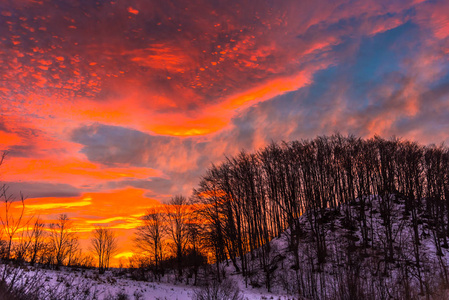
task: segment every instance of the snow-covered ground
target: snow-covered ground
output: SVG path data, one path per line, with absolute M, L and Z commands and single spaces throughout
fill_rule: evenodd
M 136 281 L 128 278 L 116 270 L 112 270 L 100 275 L 97 270 L 64 269 L 59 271 L 42 269 L 36 270 L 31 267 L 21 267 L 21 276 L 23 278 L 36 276 L 36 272 L 40 282 L 43 282 L 42 289 L 59 290 L 63 294 L 67 291 L 71 291 L 72 295 L 81 294 L 80 299 L 87 295 L 87 299 L 96 299 L 100 300 L 113 299 L 117 299 L 117 295 L 127 295 L 130 300 L 138 299 L 183 300 L 193 299 L 195 294 L 195 290 L 201 288 L 193 285 L 177 284 L 162 282 L 154 282 Z M 294 299 L 284 294 L 279 294 L 268 293 L 262 288 L 246 288 L 244 283 L 240 275 L 229 275 L 227 279 L 231 281 L 240 288 L 242 299 L 251 300 L 268 299 L 281 300 Z

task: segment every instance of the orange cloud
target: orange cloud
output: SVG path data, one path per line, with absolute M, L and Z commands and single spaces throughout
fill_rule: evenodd
M 87 184 L 99 183 L 111 180 L 118 180 L 126 178 L 141 179 L 146 179 L 152 177 L 159 177 L 163 176 L 163 172 L 150 168 L 131 168 L 127 166 L 119 167 L 110 167 L 98 165 L 88 161 L 75 158 L 45 158 L 39 159 L 15 157 L 9 158 L 2 168 L 4 172 L 3 180 L 8 181 L 32 181 L 38 179 L 53 182 L 65 183 L 80 186 Z
M 128 7 L 128 12 L 132 14 L 136 15 L 140 12 L 139 11 L 131 7 Z
M 82 201 L 66 202 L 62 202 L 42 203 L 42 201 L 39 201 L 39 203 L 31 204 L 28 203 L 26 206 L 27 211 L 30 213 L 40 212 L 44 212 L 50 210 L 59 210 L 63 211 L 69 209 L 69 208 L 86 206 L 91 205 L 91 198 L 84 198 L 80 200 Z

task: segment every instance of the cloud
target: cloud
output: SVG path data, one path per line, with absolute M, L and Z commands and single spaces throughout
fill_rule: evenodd
M 147 167 L 120 166 L 116 167 L 112 166 L 105 166 L 90 162 L 85 159 L 79 159 L 73 156 L 66 158 L 61 157 L 57 158 L 49 157 L 40 158 L 18 157 L 12 157 L 8 156 L 1 168 L 3 181 L 30 181 L 38 179 L 44 181 L 63 183 L 72 185 L 84 190 L 91 190 L 107 181 L 128 180 L 142 180 L 158 176 L 164 176 L 163 172 Z
M 263 146 L 273 140 L 293 140 L 338 132 L 354 134 L 364 137 L 370 137 L 377 134 L 387 137 L 394 135 L 426 143 L 448 142 L 447 136 L 440 129 L 449 126 L 449 112 L 447 104 L 449 100 L 448 88 L 449 80 L 448 74 L 449 66 L 445 58 L 441 56 L 441 47 L 435 47 L 435 42 L 425 42 L 428 33 L 411 21 L 396 28 L 361 40 L 357 47 L 352 47 L 353 43 L 342 44 L 333 54 L 341 59 L 340 63 L 329 68 L 316 72 L 310 85 L 299 90 L 269 100 L 252 107 L 234 119 L 234 123 L 240 130 L 236 130 L 235 134 L 242 137 L 246 148 L 252 148 L 249 144 Z M 434 58 L 430 61 L 423 59 L 423 55 Z M 421 39 L 409 38 L 424 35 Z M 404 53 L 404 47 L 412 50 Z
M 68 184 L 55 183 L 41 182 L 3 182 L 8 188 L 8 193 L 15 196 L 15 198 L 19 198 L 21 194 L 26 198 L 56 198 L 75 197 L 80 195 L 81 191 L 77 188 Z
M 214 162 L 223 159 L 225 154 L 231 155 L 243 148 L 254 147 L 252 143 L 247 142 L 252 139 L 251 132 L 240 131 L 240 127 L 233 126 L 231 130 L 224 131 L 203 142 L 200 137 L 191 137 L 183 138 L 167 136 L 155 136 L 131 129 L 118 126 L 111 126 L 98 123 L 87 125 L 74 129 L 71 135 L 72 141 L 83 145 L 80 151 L 93 163 L 97 163 L 109 167 L 120 166 L 129 168 L 133 167 L 159 169 L 163 176 L 150 176 L 138 179 L 131 177 L 99 184 L 97 188 L 115 188 L 132 187 L 146 190 L 148 196 L 155 197 L 164 200 L 175 194 L 182 193 L 188 195 L 206 169 Z
M 172 0 L 153 3 L 135 0 L 127 1 L 76 2 L 42 0 L 11 2 L 0 4 L 0 110 L 0 149 L 9 149 L 10 154 L 2 169 L 2 180 L 17 183 L 47 183 L 48 194 L 34 184 L 23 186 L 37 195 L 57 195 L 67 188 L 70 198 L 34 198 L 33 206 L 42 203 L 42 212 L 52 216 L 66 209 L 82 225 L 85 233 L 96 223 L 111 223 L 125 235 L 136 224 L 137 216 L 147 207 L 181 192 L 188 196 L 208 167 L 238 153 L 242 149 L 254 151 L 272 141 L 292 140 L 339 132 L 369 137 L 377 133 L 386 137 L 394 135 L 427 143 L 448 142 L 449 114 L 449 35 L 447 18 L 449 7 L 447 1 L 293 1 L 234 1 Z
M 149 190 L 146 195 L 146 196 L 155 198 L 159 195 L 169 195 L 172 188 L 176 183 L 169 179 L 163 178 L 153 177 L 146 180 L 136 179 L 132 179 L 117 181 L 108 181 L 107 186 L 111 189 L 115 189 L 119 188 L 132 187 L 140 189 Z
M 314 72 L 340 61 L 329 53 L 347 40 L 374 35 L 396 28 L 410 19 L 409 11 L 418 5 L 413 1 L 403 1 L 400 5 L 389 1 L 356 3 L 346 1 L 317 3 L 300 3 L 293 1 L 278 3 L 262 1 L 256 4 L 249 1 L 197 1 L 169 1 L 150 5 L 142 1 L 89 3 L 69 3 L 57 1 L 57 5 L 50 5 L 48 1 L 30 2 L 7 6 L 0 18 L 8 25 L 1 30 L 6 39 L 1 41 L 4 51 L 0 54 L 6 63 L 2 65 L 2 82 L 9 82 L 0 88 L 3 97 L 11 99 L 5 109 L 23 102 L 25 111 L 39 112 L 39 116 L 48 119 L 48 114 L 55 113 L 59 123 L 68 119 L 131 127 L 141 131 L 165 135 L 185 136 L 212 134 L 227 127 L 238 110 L 308 85 Z M 69 115 L 66 109 L 57 109 L 60 104 L 71 106 Z
M 115 126 L 110 126 L 99 124 L 94 124 L 89 126 L 83 126 L 74 130 L 71 135 L 72 141 L 86 146 L 80 151 L 87 156 L 90 161 L 101 163 L 107 165 L 116 165 L 125 164 L 137 166 L 141 166 L 152 162 L 156 162 L 158 158 L 156 150 L 170 143 L 172 139 L 168 137 L 152 136 L 136 130 Z

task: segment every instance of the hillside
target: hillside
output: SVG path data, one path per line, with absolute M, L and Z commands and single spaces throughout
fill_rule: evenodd
M 269 291 L 283 291 L 308 299 L 383 299 L 396 298 L 413 299 L 419 296 L 431 297 L 449 283 L 447 273 L 447 254 L 449 230 L 449 148 L 442 146 L 425 146 L 395 138 L 387 140 L 378 137 L 362 139 L 351 136 L 345 137 L 338 135 L 270 145 L 254 153 L 242 153 L 208 169 L 194 194 L 200 207 L 199 213 L 207 222 L 202 233 L 203 240 L 218 261 L 226 261 L 243 277 L 245 284 L 264 287 Z
M 324 209 L 306 213 L 300 217 L 294 231 L 289 229 L 266 245 L 247 255 L 250 261 L 251 273 L 246 280 L 249 286 L 269 286 L 273 293 L 286 293 L 308 299 L 423 299 L 425 294 L 432 299 L 447 299 L 447 272 L 449 264 L 449 250 L 445 245 L 444 236 L 435 236 L 435 226 L 429 217 L 424 198 L 422 207 L 417 207 L 415 212 L 407 212 L 405 201 L 401 196 L 390 195 L 384 199 L 378 196 L 367 197 L 363 201 L 358 200 L 333 209 Z M 324 259 L 319 262 L 320 252 L 325 252 Z M 270 269 L 264 268 L 263 265 L 268 265 Z M 315 237 L 320 235 L 320 241 Z

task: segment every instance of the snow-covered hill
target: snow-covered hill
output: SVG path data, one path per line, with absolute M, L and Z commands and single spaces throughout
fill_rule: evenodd
M 365 198 L 363 202 L 358 199 L 352 203 L 343 205 L 336 209 L 327 209 L 312 211 L 301 216 L 295 228 L 286 230 L 281 236 L 272 240 L 270 246 L 247 255 L 252 263 L 252 273 L 245 279 L 241 277 L 240 281 L 255 286 L 267 286 L 267 272 L 271 272 L 269 276 L 272 293 L 284 293 L 306 299 L 411 299 L 424 298 L 424 294 L 430 295 L 435 299 L 449 299 L 447 289 L 448 283 L 449 250 L 446 244 L 446 235 L 430 215 L 439 212 L 429 211 L 425 198 L 420 205 L 412 210 L 406 208 L 405 200 L 400 196 L 391 195 L 387 197 L 372 196 Z M 263 269 L 261 262 L 263 258 L 271 270 Z

